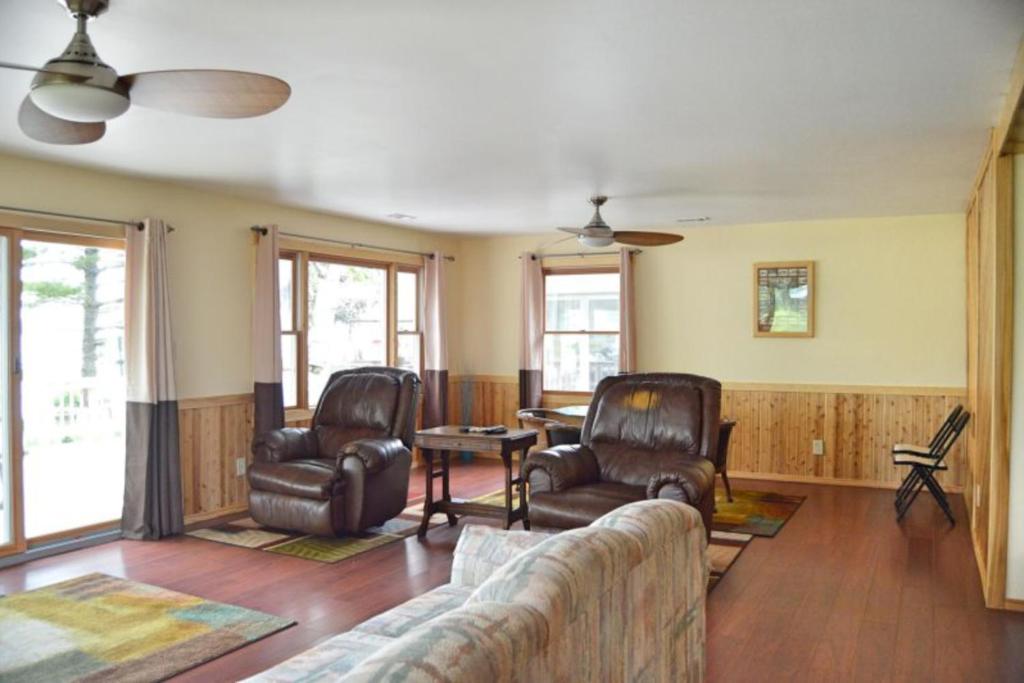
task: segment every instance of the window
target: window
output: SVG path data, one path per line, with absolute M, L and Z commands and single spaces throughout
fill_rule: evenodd
M 396 277 L 397 335 L 396 366 L 422 375 L 422 335 L 420 319 L 419 273 L 411 270 L 399 270 Z
M 618 372 L 619 360 L 619 274 L 609 269 L 598 271 L 545 271 L 545 323 L 543 381 L 545 391 L 591 392 L 601 379 Z
M 420 328 L 419 269 L 412 266 L 364 261 L 307 252 L 284 253 L 279 260 L 282 327 L 283 394 L 286 408 L 311 408 L 315 406 L 331 374 L 339 370 L 372 365 L 392 365 L 420 373 L 422 341 Z
M 298 405 L 298 370 L 299 364 L 298 353 L 300 345 L 300 334 L 298 330 L 296 285 L 297 255 L 291 254 L 279 259 L 279 283 L 281 326 L 283 402 L 286 407 L 294 407 Z

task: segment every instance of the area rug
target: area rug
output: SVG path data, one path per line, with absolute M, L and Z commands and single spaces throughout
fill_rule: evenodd
M 757 536 L 774 537 L 802 504 L 806 497 L 759 491 L 733 490 L 733 502 L 728 502 L 723 489 L 716 489 L 716 509 L 714 514 L 712 528 L 721 531 L 751 534 Z
M 107 680 L 148 682 L 166 679 L 293 625 L 294 621 L 232 605 L 208 601 L 201 598 L 98 573 L 94 573 L 46 587 L 0 598 L 0 681 L 62 681 Z
M 753 538 L 751 534 L 717 531 L 713 530 L 707 552 L 710 560 L 711 570 L 708 588 L 709 592 L 715 588 Z
M 368 529 L 363 535 L 342 537 L 323 537 L 266 528 L 249 518 L 234 521 L 216 526 L 189 531 L 187 535 L 197 538 L 235 546 L 287 555 L 325 563 L 335 563 L 358 555 L 381 546 L 400 541 L 416 532 L 420 523 L 420 519 L 405 512 L 381 526 Z

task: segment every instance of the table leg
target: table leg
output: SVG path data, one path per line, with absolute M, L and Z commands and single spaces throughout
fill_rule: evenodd
M 450 451 L 445 450 L 441 452 L 442 473 L 442 500 L 447 503 L 451 503 L 450 486 Z M 449 526 L 454 527 L 457 523 L 457 518 L 452 512 L 447 512 L 447 519 Z
M 420 539 L 424 538 L 429 527 L 430 519 L 433 513 L 433 505 L 434 453 L 433 449 L 421 449 L 424 459 L 426 476 L 425 497 L 423 508 L 423 517 L 417 534 Z
M 524 530 L 530 531 L 530 523 L 528 514 L 527 485 L 526 481 L 523 477 L 523 468 L 529 449 L 525 448 L 521 452 L 519 464 L 519 477 L 520 481 L 519 488 L 519 507 L 522 518 L 522 522 Z
M 505 471 L 505 485 L 504 489 L 505 497 L 505 509 L 504 530 L 510 529 L 512 521 L 512 452 L 504 443 L 501 454 Z

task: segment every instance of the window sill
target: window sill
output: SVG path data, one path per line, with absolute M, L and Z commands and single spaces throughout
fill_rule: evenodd
M 285 424 L 289 423 L 310 420 L 313 415 L 313 410 L 302 408 L 285 409 Z

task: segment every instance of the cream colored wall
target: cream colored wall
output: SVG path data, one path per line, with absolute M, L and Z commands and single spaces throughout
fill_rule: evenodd
M 683 232 L 687 239 L 679 245 L 645 250 L 637 262 L 639 362 L 640 370 L 690 371 L 736 382 L 933 386 L 963 387 L 966 381 L 964 216 L 954 214 L 694 228 Z M 460 370 L 467 374 L 512 374 L 516 373 L 519 298 L 517 254 L 557 240 L 552 232 L 544 235 L 464 239 L 461 244 L 463 335 L 474 340 L 463 349 Z M 753 338 L 752 331 L 752 264 L 758 261 L 813 259 L 817 265 L 817 335 L 811 339 Z M 565 251 L 570 242 L 551 247 L 552 251 Z
M 169 240 L 169 264 L 178 387 L 181 398 L 244 393 L 252 390 L 250 339 L 252 280 L 252 237 L 250 225 L 278 223 L 287 231 L 316 236 L 353 240 L 414 250 L 457 252 L 458 242 L 450 236 L 343 218 L 189 188 L 179 185 L 0 155 L 0 204 L 81 214 L 131 219 L 152 216 L 161 218 L 176 227 Z M 457 359 L 459 352 L 457 299 L 451 314 L 450 354 Z
M 639 327 L 639 363 L 642 370 L 687 370 L 739 382 L 963 386 L 965 381 L 964 240 L 961 214 L 698 228 L 685 231 L 686 241 L 676 246 L 647 250 L 638 259 Z M 179 394 L 188 398 L 250 391 L 251 224 L 278 223 L 290 231 L 420 250 L 441 249 L 459 258 L 451 267 L 450 355 L 453 374 L 516 374 L 518 362 L 519 254 L 559 240 L 555 233 L 509 237 L 458 237 L 348 219 L 159 182 L 0 155 L 0 204 L 128 218 L 156 215 L 177 227 L 170 240 L 170 263 Z M 755 261 L 805 259 L 818 262 L 818 335 L 812 339 L 756 339 L 752 337 L 751 266 Z M 573 248 L 571 242 L 552 247 L 559 251 Z

